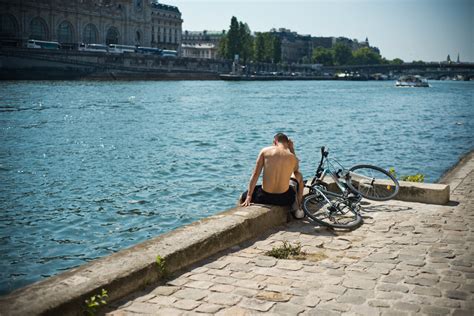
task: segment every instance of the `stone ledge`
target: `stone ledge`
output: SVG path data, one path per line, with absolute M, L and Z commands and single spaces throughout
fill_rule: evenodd
M 157 266 L 156 259 L 159 254 L 165 261 L 167 273 L 172 273 L 249 239 L 256 237 L 271 228 L 285 223 L 287 219 L 287 208 L 274 206 L 253 205 L 246 208 L 237 207 L 195 222 L 111 255 L 93 261 L 80 267 L 68 271 L 17 290 L 6 296 L 0 298 L 0 315 L 82 315 L 85 300 L 100 292 L 102 288 L 107 289 L 109 296 L 108 301 L 115 301 L 148 285 L 159 281 L 162 277 Z
M 420 183 L 403 181 L 399 181 L 400 185 L 400 190 L 395 199 L 398 200 L 410 202 L 416 202 L 428 204 L 435 204 L 442 205 L 447 204 L 450 200 L 450 187 L 448 184 L 432 183 Z M 328 186 L 328 190 L 336 192 L 341 192 L 332 178 L 327 177 L 324 181 Z
M 403 201 L 412 202 L 416 202 L 430 204 L 435 204 L 442 205 L 447 204 L 450 200 L 450 186 L 446 184 L 428 183 L 420 183 L 412 182 L 400 181 L 400 190 L 395 199 Z

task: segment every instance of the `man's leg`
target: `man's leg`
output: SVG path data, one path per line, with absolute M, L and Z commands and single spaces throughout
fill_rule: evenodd
M 300 209 L 302 207 L 302 203 L 304 187 L 303 178 L 302 174 L 298 171 L 296 171 L 293 173 L 293 177 L 297 180 L 298 183 L 297 202 Z

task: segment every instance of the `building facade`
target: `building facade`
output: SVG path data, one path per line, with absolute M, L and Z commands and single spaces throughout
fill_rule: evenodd
M 205 43 L 207 44 L 182 44 L 181 49 L 181 53 L 182 57 L 194 58 L 213 59 L 217 59 L 217 48 L 214 44 L 210 43 Z
M 220 41 L 226 34 L 226 30 L 220 31 L 206 31 L 208 30 L 200 31 L 189 31 L 187 30 L 183 32 L 182 39 L 182 43 L 185 44 L 195 45 L 198 44 L 214 44 L 217 48 Z
M 45 0 L 0 0 L 0 41 L 2 45 L 17 46 L 24 46 L 28 39 L 32 39 L 59 42 L 65 47 L 75 47 L 79 43 L 112 44 L 135 45 L 155 47 L 179 50 L 181 42 L 182 21 L 180 10 L 176 7 L 159 3 L 155 0 Z
M 191 31 L 185 30 L 182 35 L 182 44 L 181 48 L 183 57 L 195 58 L 218 59 L 218 51 L 219 43 L 226 34 L 226 30 L 220 31 Z

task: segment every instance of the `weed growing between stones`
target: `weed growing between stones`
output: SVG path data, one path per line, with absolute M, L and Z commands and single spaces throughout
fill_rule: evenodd
M 288 259 L 291 257 L 295 257 L 300 255 L 304 255 L 305 253 L 301 251 L 301 247 L 300 243 L 298 243 L 294 246 L 293 246 L 289 243 L 286 241 L 284 241 L 282 246 L 277 247 L 273 247 L 272 250 L 266 252 L 265 255 L 275 257 L 273 258 L 282 259 Z
M 95 315 L 99 307 L 107 304 L 106 299 L 108 296 L 106 289 L 102 289 L 100 294 L 93 295 L 90 299 L 86 299 L 85 302 L 86 306 L 85 313 L 87 315 Z
M 425 178 L 425 175 L 420 173 L 418 173 L 414 175 L 410 175 L 398 176 L 394 168 L 393 167 L 389 169 L 389 173 L 395 177 L 396 178 L 402 181 L 415 182 L 424 182 Z
M 156 260 L 157 265 L 158 267 L 159 273 L 163 276 L 167 275 L 166 274 L 166 262 L 164 258 L 163 258 L 159 255 L 157 255 Z
M 285 240 L 282 245 L 278 247 L 273 247 L 272 250 L 266 252 L 265 255 L 280 259 L 306 260 L 315 262 L 323 260 L 329 257 L 323 252 L 315 253 L 308 253 L 301 251 L 301 247 L 300 242 L 293 246 Z

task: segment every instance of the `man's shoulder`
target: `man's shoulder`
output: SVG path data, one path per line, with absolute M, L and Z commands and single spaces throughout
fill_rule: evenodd
M 274 150 L 274 146 L 270 146 L 262 148 L 260 152 L 264 154 L 267 153 L 268 153 Z

